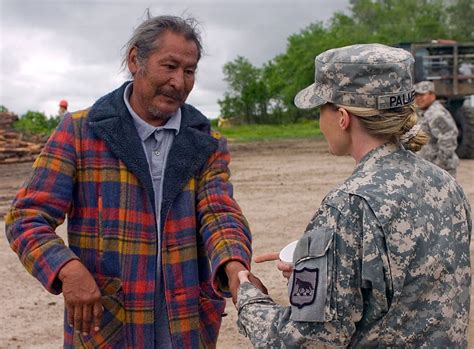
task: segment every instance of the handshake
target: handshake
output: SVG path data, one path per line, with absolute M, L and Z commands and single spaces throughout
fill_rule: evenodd
M 293 267 L 292 258 L 294 250 L 297 241 L 296 241 L 286 246 L 281 252 L 269 253 L 257 256 L 253 259 L 257 263 L 261 263 L 269 261 L 277 261 L 276 266 L 278 270 L 282 272 L 283 277 L 289 280 L 290 277 L 293 271 Z M 268 294 L 267 288 L 265 286 L 257 277 L 247 270 L 240 270 L 238 274 L 239 285 L 246 282 L 252 283 L 255 287 L 259 288 L 263 293 Z M 234 304 L 236 304 L 235 292 L 232 292 Z M 238 287 L 234 289 L 237 290 Z

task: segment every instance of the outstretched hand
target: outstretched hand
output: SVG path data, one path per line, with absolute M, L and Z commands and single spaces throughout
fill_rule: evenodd
M 244 271 L 248 273 L 247 279 L 254 285 L 262 291 L 263 293 L 268 294 L 268 290 L 260 280 L 259 278 L 258 278 L 247 270 L 244 265 L 239 262 L 235 261 L 231 261 L 226 264 L 225 268 L 228 278 L 229 285 L 229 289 L 232 295 L 232 300 L 235 305 L 237 301 L 237 290 L 241 282 L 239 277 L 239 273 Z
M 290 277 L 294 269 L 292 264 L 290 263 L 284 262 L 279 259 L 279 253 L 277 252 L 272 252 L 274 253 L 269 253 L 260 255 L 255 257 L 254 260 L 257 263 L 261 263 L 269 261 L 277 261 L 276 265 L 277 269 L 281 271 L 283 276 L 288 280 Z
M 248 270 L 243 270 L 238 272 L 238 276 L 240 283 L 241 284 L 245 282 L 249 282 L 250 283 L 249 277 L 250 273 Z
M 241 270 L 237 274 L 239 282 L 239 286 L 243 283 L 247 282 L 252 284 L 260 290 L 265 294 L 268 294 L 268 291 L 264 284 L 262 283 L 260 279 L 247 270 Z M 236 302 L 233 303 L 236 305 Z
M 256 287 L 261 290 L 264 294 L 268 294 L 268 291 L 266 287 L 259 278 L 254 275 L 253 273 L 249 272 L 248 278 L 249 282 L 253 284 Z

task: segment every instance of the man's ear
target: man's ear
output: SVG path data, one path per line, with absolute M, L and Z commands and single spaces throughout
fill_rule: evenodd
M 345 109 L 341 107 L 342 108 L 338 108 L 339 116 L 339 125 L 342 130 L 346 130 L 349 128 L 351 120 L 350 117 L 350 113 Z
M 138 54 L 137 49 L 136 47 L 132 47 L 129 52 L 128 55 L 127 63 L 130 73 L 131 73 L 133 77 L 135 74 L 139 69 Z

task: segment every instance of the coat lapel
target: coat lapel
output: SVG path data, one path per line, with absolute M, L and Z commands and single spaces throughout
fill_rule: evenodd
M 123 100 L 123 94 L 128 81 L 118 89 L 105 96 L 100 99 L 93 105 L 89 114 L 89 125 L 95 135 L 104 140 L 112 153 L 118 158 L 124 162 L 127 167 L 138 179 L 142 184 L 146 191 L 151 204 L 154 209 L 154 196 L 153 185 L 142 144 L 135 127 L 131 116 Z
M 125 82 L 120 88 L 101 98 L 93 105 L 89 113 L 89 126 L 96 135 L 105 141 L 108 147 L 115 156 L 124 162 L 127 167 L 139 180 L 145 188 L 152 207 L 154 207 L 154 194 L 153 185 L 142 144 L 135 127 L 131 116 L 123 100 L 124 89 L 129 82 Z M 194 174 L 204 165 L 211 154 L 217 149 L 218 141 L 210 135 L 210 124 L 206 117 L 190 105 L 183 105 L 181 109 L 182 119 L 180 131 L 176 136 L 168 155 L 163 186 L 161 216 L 162 229 L 169 210 L 174 200 Z
M 180 131 L 174 140 L 167 159 L 164 181 L 161 214 L 161 224 L 163 229 L 168 212 L 174 200 L 188 182 L 204 165 L 212 153 L 217 149 L 218 143 L 216 139 L 209 135 L 210 126 L 209 121 L 198 111 L 189 105 L 185 105 L 181 108 L 182 114 L 182 121 Z

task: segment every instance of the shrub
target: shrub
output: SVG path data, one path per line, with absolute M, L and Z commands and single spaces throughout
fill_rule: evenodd
M 44 113 L 32 111 L 28 111 L 28 112 L 22 115 L 19 120 L 14 123 L 13 127 L 17 130 L 24 133 L 46 135 L 48 135 L 55 129 L 59 122 L 59 117 L 53 117 L 47 118 Z

